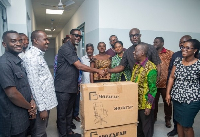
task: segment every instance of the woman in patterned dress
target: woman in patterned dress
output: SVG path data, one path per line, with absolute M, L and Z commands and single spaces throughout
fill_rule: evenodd
M 112 59 L 111 68 L 115 68 L 116 67 L 120 64 L 122 57 L 124 53 L 123 44 L 121 41 L 117 41 L 116 43 L 115 41 L 114 47 L 116 54 L 113 58 L 112 56 Z M 132 73 L 131 75 L 131 71 L 129 67 L 130 66 L 126 67 L 125 67 L 124 71 L 123 71 L 119 73 L 112 73 L 111 76 L 111 80 L 110 80 L 111 82 L 122 81 L 130 81 L 131 77 Z
M 95 56 L 91 59 L 91 64 L 89 65 L 93 68 L 102 69 L 106 69 L 110 68 L 111 64 L 111 62 L 110 55 L 107 55 L 105 51 L 106 51 L 106 44 L 103 42 L 99 42 L 97 48 L 99 50 L 99 54 Z M 109 82 L 110 80 L 110 73 L 108 73 L 104 76 L 102 76 L 97 73 L 90 73 L 90 79 L 91 83 L 100 82 Z
M 191 39 L 187 41 L 186 41 L 182 47 L 181 47 L 183 59 L 179 58 L 176 58 L 168 83 L 167 87 L 166 98 L 167 103 L 169 104 L 171 99 L 173 101 L 174 109 L 174 119 L 177 121 L 178 137 L 194 137 L 194 132 L 192 127 L 194 122 L 194 119 L 197 113 L 199 112 L 200 108 L 200 86 L 199 82 L 200 78 L 200 61 L 198 58 L 198 56 L 200 45 L 199 41 L 195 39 Z M 171 91 L 171 96 L 170 94 Z

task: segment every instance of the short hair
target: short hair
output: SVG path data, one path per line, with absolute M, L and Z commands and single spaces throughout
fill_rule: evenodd
M 181 37 L 181 39 L 184 38 L 188 39 L 188 40 L 193 38 L 189 35 L 185 35 Z
M 148 45 L 146 43 L 142 42 L 140 43 L 136 46 L 140 45 L 145 55 L 146 57 L 148 53 Z
M 115 35 L 111 35 L 109 38 L 109 42 L 111 38 L 112 37 L 116 37 L 117 39 L 117 36 Z
M 106 45 L 105 42 L 99 42 L 97 47 L 100 46 L 98 45 L 102 43 Z
M 27 35 L 23 33 L 19 33 L 20 36 L 25 35 L 25 36 Z
M 2 36 L 2 40 L 5 42 L 7 34 L 11 33 L 15 33 L 20 34 L 18 32 L 13 30 L 8 30 L 10 31 L 5 31 Z
M 80 31 L 80 29 L 72 29 L 70 32 L 70 34 L 74 34 L 74 31 Z
M 94 48 L 94 47 L 92 43 L 88 43 L 87 45 L 86 43 L 86 51 L 88 47 L 92 47 L 93 50 Z
M 41 30 L 36 30 L 32 32 L 31 35 L 31 41 L 33 44 L 34 40 L 35 39 L 37 38 L 37 34 L 40 32 L 45 32 Z
M 62 41 L 63 45 L 65 42 L 65 40 L 70 39 L 65 37 Z
M 198 58 L 198 56 L 200 48 L 200 42 L 196 39 L 190 39 L 185 42 L 190 42 L 194 48 L 195 49 L 197 49 L 197 52 L 195 52 L 194 57 L 197 58 Z
M 164 40 L 163 37 L 157 37 L 154 39 L 159 39 L 161 43 L 162 41 L 164 44 Z
M 118 41 L 113 44 L 115 45 L 117 43 L 121 45 L 122 45 L 123 48 L 123 44 L 122 41 Z

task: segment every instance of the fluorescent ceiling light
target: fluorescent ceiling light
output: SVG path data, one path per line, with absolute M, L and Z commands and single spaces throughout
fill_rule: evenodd
M 45 29 L 45 31 L 51 31 L 51 29 Z
M 56 10 L 46 9 L 46 14 L 63 14 L 63 11 L 65 10 Z
M 52 35 L 47 35 L 47 37 L 52 37 Z

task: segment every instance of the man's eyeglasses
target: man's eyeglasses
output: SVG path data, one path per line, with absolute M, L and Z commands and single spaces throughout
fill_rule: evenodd
M 77 38 L 78 36 L 80 39 L 84 36 L 78 34 L 71 34 L 73 35 Z
M 181 46 L 180 49 L 183 50 L 184 49 L 186 50 L 195 49 L 193 48 Z
M 128 36 L 130 36 L 130 38 L 135 37 L 137 38 L 140 37 L 140 34 L 133 34 L 135 35 L 132 34 Z

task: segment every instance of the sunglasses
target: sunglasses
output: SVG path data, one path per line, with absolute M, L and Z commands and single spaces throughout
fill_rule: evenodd
M 74 35 L 77 39 L 79 36 L 80 39 L 84 36 L 77 34 L 71 34 Z
M 137 38 L 141 35 L 139 34 L 133 34 L 135 35 L 132 34 L 128 36 L 130 36 L 130 39 L 132 37 L 136 37 Z

